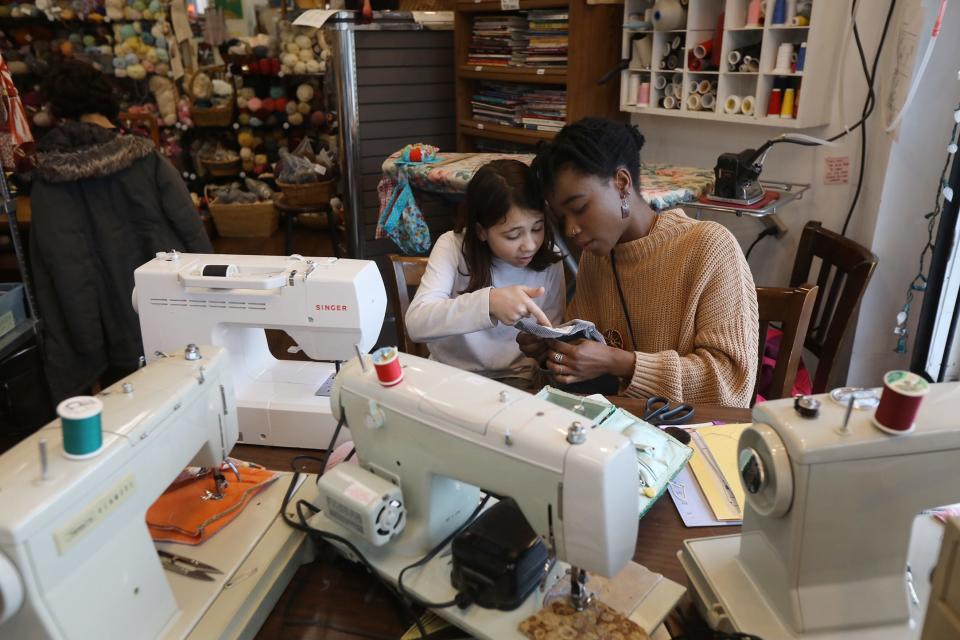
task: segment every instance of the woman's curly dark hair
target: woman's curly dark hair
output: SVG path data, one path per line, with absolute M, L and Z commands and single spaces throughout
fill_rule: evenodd
M 54 66 L 44 80 L 41 90 L 43 98 L 49 105 L 54 117 L 76 120 L 87 114 L 99 114 L 112 121 L 116 120 L 119 114 L 119 101 L 109 80 L 103 73 L 91 65 L 80 61 L 68 60 Z

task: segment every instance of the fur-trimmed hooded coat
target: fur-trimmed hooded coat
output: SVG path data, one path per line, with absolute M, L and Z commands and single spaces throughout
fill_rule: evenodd
M 121 373 L 134 370 L 143 351 L 139 321 L 131 303 L 135 269 L 163 250 L 212 253 L 212 247 L 184 183 L 173 166 L 155 150 L 150 140 L 82 122 L 66 122 L 43 138 L 37 146 L 37 163 L 31 194 L 32 215 L 30 239 L 30 260 L 45 341 L 46 373 L 55 401 L 85 392 L 108 370 Z

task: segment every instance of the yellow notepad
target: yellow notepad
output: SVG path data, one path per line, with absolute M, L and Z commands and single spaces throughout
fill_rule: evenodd
M 692 431 L 691 447 L 694 451 L 689 464 L 717 520 L 741 520 L 744 501 L 744 493 L 739 477 L 737 459 L 737 447 L 740 434 L 750 423 L 706 426 Z M 710 460 L 709 455 L 715 461 L 720 473 L 719 475 Z M 709 454 L 704 454 L 703 445 L 708 449 Z

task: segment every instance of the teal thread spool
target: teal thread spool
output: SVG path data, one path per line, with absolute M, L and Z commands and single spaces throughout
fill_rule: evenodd
M 101 415 L 103 408 L 102 402 L 97 398 L 89 396 L 76 396 L 62 401 L 57 407 L 57 413 L 61 420 L 63 440 L 64 455 L 72 459 L 84 459 L 92 457 L 99 453 L 103 443 L 102 436 Z

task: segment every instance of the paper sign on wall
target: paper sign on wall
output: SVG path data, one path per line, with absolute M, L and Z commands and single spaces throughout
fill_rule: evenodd
M 519 0 L 501 0 L 501 10 L 506 11 L 519 10 Z
M 825 157 L 825 167 L 824 184 L 829 185 L 840 185 L 849 184 L 850 160 L 848 156 L 841 157 Z

